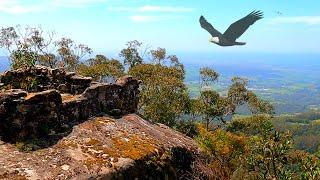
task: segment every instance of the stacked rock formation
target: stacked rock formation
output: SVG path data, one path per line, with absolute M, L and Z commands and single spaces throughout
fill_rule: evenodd
M 30 138 L 43 137 L 51 133 L 56 133 L 64 129 L 63 127 L 78 124 L 91 117 L 104 113 L 115 115 L 122 115 L 136 112 L 138 103 L 139 87 L 140 81 L 136 80 L 129 76 L 125 76 L 119 79 L 115 84 L 111 84 L 92 82 L 91 78 L 79 76 L 74 73 L 68 73 L 62 69 L 53 69 L 41 66 L 37 66 L 29 69 L 20 69 L 6 72 L 1 76 L 0 109 L 0 136 L 7 141 L 14 142 Z

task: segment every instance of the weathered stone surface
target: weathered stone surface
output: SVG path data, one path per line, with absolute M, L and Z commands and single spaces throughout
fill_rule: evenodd
M 192 154 L 197 154 L 199 150 L 195 142 L 191 139 L 163 125 L 152 124 L 133 114 L 118 119 L 114 119 L 107 116 L 97 117 L 83 123 L 74 127 L 72 133 L 58 142 L 58 143 L 48 148 L 28 153 L 24 153 L 17 150 L 15 146 L 0 141 L 0 179 L 78 179 L 132 179 L 136 178 L 143 179 L 179 179 L 181 172 L 188 170 L 192 161 Z
M 6 90 L 0 93 L 0 103 L 4 101 L 4 99 L 10 98 L 12 99 L 16 99 L 27 96 L 27 92 L 23 90 L 19 89 L 9 89 L 11 90 Z
M 132 113 L 136 112 L 136 109 L 140 100 L 137 98 L 134 99 L 130 97 L 134 97 L 138 96 L 139 92 L 139 85 L 143 82 L 135 79 L 130 76 L 125 76 L 123 77 L 118 79 L 116 83 L 122 87 L 122 93 L 118 93 L 120 94 L 120 99 L 122 99 L 121 103 L 122 102 L 123 102 L 121 105 L 118 109 L 124 109 L 124 107 L 127 107 L 127 110 L 130 110 L 126 113 Z M 116 109 L 115 107 L 114 109 Z
M 1 133 L 1 129 L 3 128 L 3 124 L 6 119 L 7 116 L 16 105 L 17 104 L 20 102 L 22 102 L 22 98 L 27 96 L 27 92 L 20 89 L 10 89 L 12 90 L 7 90 L 0 93 L 0 135 Z
M 17 89 L 23 89 L 29 92 L 37 92 L 52 89 L 62 90 L 64 92 L 62 93 L 81 94 L 88 87 L 90 86 L 91 81 L 91 77 L 84 77 L 76 75 L 74 72 L 67 72 L 63 69 L 53 69 L 43 66 L 36 66 L 25 69 L 25 68 L 4 72 L 0 78 L 1 87 L 8 89 L 12 88 Z M 63 89 L 59 86 L 64 83 L 65 87 Z
M 86 90 L 90 85 L 92 81 L 92 78 L 90 77 L 85 77 L 77 75 L 74 75 L 69 78 L 66 78 L 66 81 L 67 83 L 70 87 L 70 93 L 73 94 L 80 94 Z
M 32 68 L 5 72 L 1 78 L 5 86 L 28 87 L 24 89 L 15 89 L 5 90 L 0 92 L 0 136 L 6 141 L 13 142 L 24 141 L 31 138 L 44 138 L 52 132 L 56 133 L 61 131 L 62 127 L 78 124 L 86 120 L 90 117 L 103 113 L 108 113 L 112 115 L 122 115 L 136 112 L 139 96 L 139 81 L 129 76 L 122 77 L 117 84 L 91 83 L 91 78 L 79 76 L 72 72 L 66 72 L 61 69 L 52 69 L 41 66 L 37 66 Z M 36 80 L 36 85 L 32 84 L 24 85 L 25 81 L 16 78 L 16 76 L 23 79 Z M 41 92 L 34 92 L 39 90 Z M 52 88 L 48 90 L 45 89 Z
M 193 140 L 163 125 L 151 123 L 132 113 L 136 112 L 139 99 L 139 84 L 142 82 L 129 76 L 120 77 L 115 84 L 91 82 L 91 78 L 79 76 L 72 72 L 67 72 L 62 69 L 53 69 L 40 66 L 31 68 L 5 72 L 0 78 L 1 89 L 0 98 L 0 179 L 136 179 L 180 179 L 183 172 L 189 172 L 194 159 L 194 155 L 199 153 L 199 149 Z M 118 119 L 112 118 L 108 115 L 115 115 Z
M 61 95 L 55 90 L 50 90 L 41 92 L 29 94 L 23 98 L 18 101 L 7 100 L 6 102 L 1 103 L 2 106 L 6 114 L 0 114 L 1 119 L 0 124 L 0 136 L 5 140 L 9 141 L 13 141 L 22 140 L 26 138 L 30 138 L 45 135 L 47 127 L 56 127 L 58 120 L 58 107 L 62 102 Z

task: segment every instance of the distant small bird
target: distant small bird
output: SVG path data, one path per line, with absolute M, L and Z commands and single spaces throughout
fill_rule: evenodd
M 247 44 L 244 42 L 236 42 L 236 39 L 240 37 L 249 27 L 249 26 L 253 24 L 258 20 L 263 18 L 263 13 L 260 11 L 254 11 L 249 14 L 243 18 L 237 21 L 230 25 L 228 29 L 222 34 L 218 31 L 202 16 L 199 19 L 201 27 L 208 31 L 210 33 L 212 37 L 210 37 L 209 41 L 216 44 L 220 46 L 230 46 L 239 45 L 243 45 Z

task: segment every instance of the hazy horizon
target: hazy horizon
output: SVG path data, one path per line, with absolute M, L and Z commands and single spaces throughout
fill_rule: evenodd
M 257 65 L 262 66 L 269 66 L 286 67 L 295 66 L 308 67 L 312 69 L 320 68 L 320 53 L 218 53 L 214 52 L 210 53 L 204 53 L 176 52 L 172 52 L 168 51 L 168 54 L 172 54 L 176 55 L 183 64 L 195 64 L 204 66 L 217 65 L 222 65 L 226 66 L 230 65 L 247 66 L 253 66 Z M 0 56 L 0 71 L 4 69 L 9 68 L 9 63 L 8 56 Z M 117 53 L 104 53 L 102 54 L 109 58 L 113 58 L 121 60 Z M 87 58 L 95 56 L 98 53 L 94 53 Z M 148 57 L 145 57 L 145 60 L 148 61 Z M 82 60 L 87 60 L 84 57 Z M 307 64 L 310 62 L 312 64 Z

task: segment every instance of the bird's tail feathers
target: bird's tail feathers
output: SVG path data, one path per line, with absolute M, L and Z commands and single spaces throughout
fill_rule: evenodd
M 245 45 L 247 43 L 243 42 L 235 42 L 236 45 Z

